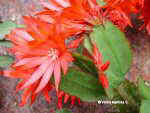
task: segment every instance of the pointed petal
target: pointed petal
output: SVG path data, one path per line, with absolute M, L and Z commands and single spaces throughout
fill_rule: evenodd
M 54 75 L 55 81 L 56 91 L 58 91 L 58 89 L 61 77 L 61 66 L 59 60 L 56 60 L 55 63 L 54 71 Z
M 110 64 L 110 62 L 108 61 L 99 68 L 103 71 L 107 70 Z
M 16 87 L 16 91 L 17 93 L 20 89 L 21 91 L 21 88 L 25 83 L 27 80 L 24 80 L 20 82 L 19 83 Z
M 104 73 L 100 73 L 99 76 L 99 80 L 103 87 L 105 88 L 109 88 L 109 83 L 107 77 Z
M 76 97 L 75 96 L 71 96 L 71 105 L 74 105 L 75 103 Z
M 35 61 L 36 63 L 37 64 L 42 63 L 44 59 L 45 61 L 46 57 L 33 57 L 31 58 L 25 58 L 19 61 L 15 64 L 13 65 L 14 67 L 26 64 L 32 62 L 33 62 L 32 65 Z
M 37 96 L 38 95 L 34 93 L 34 94 L 31 95 L 31 101 L 30 105 L 32 105 L 34 102 Z
M 41 1 L 41 3 L 44 7 L 49 9 L 52 10 L 56 11 L 60 11 L 62 9 L 60 7 L 56 6 L 57 5 L 51 2 L 50 1 L 50 0 L 49 1 L 49 3 L 47 2 Z
M 30 35 L 22 29 L 18 29 L 13 31 L 17 34 L 15 35 L 17 35 L 27 41 L 31 41 L 34 40 L 31 35 Z
M 81 102 L 80 98 L 78 98 L 78 99 L 78 103 L 80 106 Z
M 48 90 L 44 90 L 43 93 L 45 98 L 48 103 L 50 103 L 51 99 L 51 96 L 50 98 Z
M 30 93 L 30 88 L 26 90 L 25 90 L 22 95 L 21 103 L 18 105 L 23 106 L 27 103 L 27 101 L 28 97 L 29 99 Z
M 67 72 L 68 68 L 68 62 L 62 59 L 61 62 L 61 66 L 63 70 L 64 74 L 64 76 Z
M 150 20 L 146 26 L 147 31 L 150 36 Z
M 52 75 L 54 68 L 54 64 L 53 63 L 51 64 L 50 65 L 47 70 L 43 76 L 39 85 L 35 92 L 36 93 L 38 93 L 40 91 L 46 86 L 50 79 Z
M 3 71 L 4 75 L 4 76 L 9 77 L 11 77 L 11 72 L 13 71 L 9 70 L 5 70 Z
M 65 93 L 62 91 L 60 91 L 57 96 L 59 97 L 57 98 L 62 98 L 63 97 Z
M 27 41 L 22 38 L 19 37 L 19 39 L 17 34 L 16 34 L 18 29 L 16 29 L 12 31 L 11 34 L 8 34 L 7 37 L 8 38 L 14 43 L 16 44 L 20 44 L 24 45 L 27 44 Z
M 62 102 L 62 97 L 60 98 L 58 98 L 58 105 L 57 103 L 58 109 L 62 109 L 62 105 L 63 107 Z
M 94 44 L 93 47 L 93 57 L 96 63 L 100 65 L 101 63 L 102 65 L 102 56 L 97 47 L 96 48 L 96 44 Z
M 49 15 L 39 15 L 38 18 L 44 21 L 49 23 L 53 23 L 55 20 Z
M 38 83 L 40 82 L 38 81 L 36 82 L 24 91 L 24 94 L 22 96 L 22 104 L 21 102 L 20 106 L 24 106 L 22 105 L 26 104 L 26 102 L 30 95 L 33 99 L 36 97 L 33 98 L 32 95 L 37 96 L 33 94 L 35 93 L 34 92 L 36 88 Z M 35 101 L 33 100 L 32 100 L 33 103 Z
M 69 1 L 63 0 L 55 0 L 57 3 L 64 7 L 69 7 L 70 5 Z
M 67 94 L 65 94 L 64 100 L 64 104 L 65 102 L 66 104 L 69 99 L 71 97 Z
M 38 69 L 34 72 L 28 80 L 22 87 L 21 89 L 23 89 L 28 86 L 32 84 L 38 80 L 39 78 L 40 80 L 40 77 L 44 74 L 51 62 L 52 61 L 47 60 L 42 64 L 40 65 Z
M 47 37 L 43 32 L 42 34 L 41 30 L 43 26 L 40 25 L 45 22 L 36 19 L 32 17 L 24 16 L 23 19 L 24 19 L 24 23 L 27 25 L 29 34 L 35 39 L 32 41 L 39 41 L 40 42 L 47 38 Z

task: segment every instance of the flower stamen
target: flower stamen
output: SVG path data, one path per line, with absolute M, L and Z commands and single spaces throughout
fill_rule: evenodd
M 52 60 L 54 60 L 58 59 L 59 53 L 57 49 L 51 48 L 48 52 L 48 56 L 51 57 Z

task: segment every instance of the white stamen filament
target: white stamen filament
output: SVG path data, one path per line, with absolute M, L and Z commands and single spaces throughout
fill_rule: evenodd
M 55 49 L 51 48 L 48 52 L 48 56 L 51 57 L 52 60 L 54 60 L 58 58 L 59 52 Z

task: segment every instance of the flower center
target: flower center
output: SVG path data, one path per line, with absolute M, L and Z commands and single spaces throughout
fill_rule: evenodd
M 48 56 L 51 57 L 52 61 L 53 60 L 57 59 L 59 55 L 59 51 L 57 49 L 51 48 L 48 52 Z

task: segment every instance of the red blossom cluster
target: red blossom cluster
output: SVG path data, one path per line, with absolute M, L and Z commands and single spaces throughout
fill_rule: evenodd
M 144 2 L 143 1 L 142 14 L 141 19 L 145 20 L 144 21 L 144 27 L 145 25 L 148 32 L 149 36 L 150 34 L 150 12 L 149 14 L 150 10 L 150 1 L 148 0 L 143 0 Z
M 74 105 L 76 100 L 78 103 L 79 105 L 80 103 L 80 98 L 75 97 L 77 96 L 72 96 L 68 94 L 63 91 L 59 91 L 61 92 L 58 92 L 58 108 L 61 109 L 62 108 L 62 104 L 63 98 L 64 96 L 64 103 L 63 101 L 64 104 L 68 102 L 70 98 L 71 102 L 71 105 Z
M 22 101 L 21 105 L 24 105 L 29 97 L 31 97 L 31 103 L 33 103 L 36 97 L 39 93 L 43 93 L 49 103 L 50 99 L 48 92 L 55 88 L 57 92 L 59 101 L 57 106 L 62 107 L 62 96 L 66 95 L 64 102 L 65 104 L 70 96 L 64 93 L 59 94 L 59 86 L 61 79 L 61 74 L 66 74 L 70 63 L 74 60 L 72 56 L 71 48 L 77 48 L 84 38 L 83 35 L 92 32 L 92 28 L 96 25 L 100 25 L 108 19 L 117 24 L 123 31 L 128 25 L 132 26 L 129 15 L 132 13 L 139 13 L 139 8 L 144 9 L 142 14 L 148 29 L 149 30 L 150 23 L 149 9 L 150 4 L 148 0 L 144 2 L 143 6 L 143 0 L 104 0 L 107 4 L 103 6 L 98 5 L 97 0 L 48 0 L 48 3 L 44 0 L 40 0 L 41 4 L 43 5 L 44 9 L 43 11 L 39 12 L 33 17 L 27 16 L 23 17 L 25 25 L 25 28 L 17 28 L 7 35 L 7 38 L 12 41 L 15 45 L 11 48 L 11 52 L 16 56 L 16 62 L 12 65 L 10 70 L 5 71 L 5 76 L 16 78 L 20 78 L 22 81 L 17 85 L 17 90 L 24 90 L 22 97 Z M 105 64 L 102 64 L 102 57 L 95 45 L 94 46 L 93 55 L 94 62 L 99 70 L 99 78 L 105 89 L 109 87 L 108 81 L 104 73 L 104 72 L 108 67 L 110 62 L 106 62 Z M 66 40 L 73 36 L 79 38 L 75 40 L 70 43 L 71 44 L 66 44 Z M 49 81 L 54 75 L 55 85 L 54 85 Z M 72 105 L 75 100 L 74 96 L 70 98 L 72 99 Z
M 107 3 L 107 5 L 103 7 L 106 7 L 107 11 L 105 12 L 105 16 L 106 16 L 116 24 L 123 30 L 128 26 L 128 25 L 132 27 L 132 24 L 130 18 L 130 14 L 133 13 L 137 13 L 135 14 L 139 13 L 139 8 L 142 7 L 142 2 L 144 1 L 140 0 L 105 0 Z

